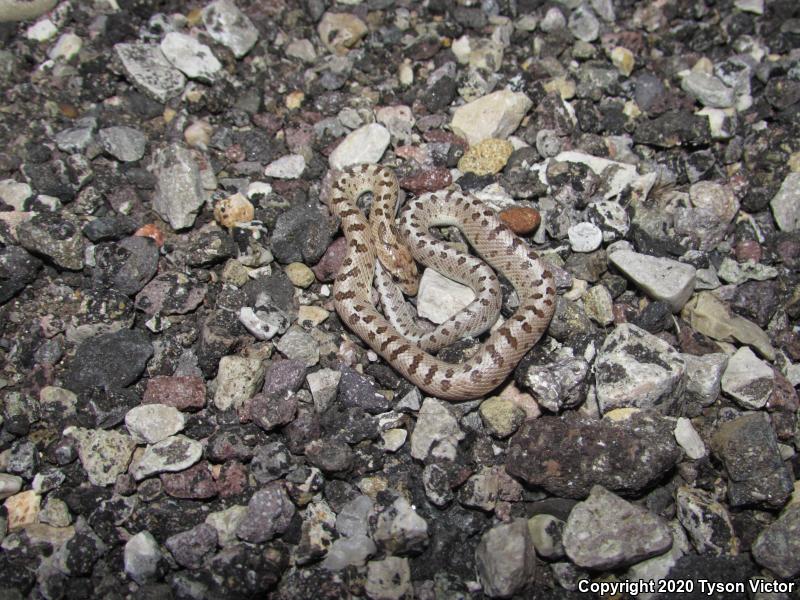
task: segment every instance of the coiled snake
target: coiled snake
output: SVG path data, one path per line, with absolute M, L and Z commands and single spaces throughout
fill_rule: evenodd
M 330 188 L 329 207 L 339 219 L 349 248 L 335 280 L 333 291 L 336 310 L 345 323 L 366 343 L 400 373 L 427 393 L 442 399 L 461 401 L 481 397 L 500 384 L 545 331 L 555 309 L 555 287 L 552 274 L 531 248 L 504 225 L 493 210 L 476 198 L 452 191 L 428 193 L 410 202 L 403 210 L 396 226 L 394 217 L 399 187 L 393 172 L 387 168 L 373 165 L 359 165 L 349 168 L 336 177 Z M 477 297 L 468 307 L 432 331 L 416 328 L 412 323 L 400 293 L 392 290 L 396 284 L 412 295 L 416 290 L 416 270 L 411 257 L 451 278 L 471 286 Z M 482 258 L 505 276 L 514 287 L 519 298 L 519 307 L 481 346 L 468 360 L 458 364 L 448 363 L 429 353 L 468 335 L 476 335 L 490 328 L 496 318 L 501 299 L 499 284 L 493 272 L 476 258 L 456 251 L 429 234 L 429 227 L 441 225 L 456 225 Z M 378 255 L 378 245 L 385 246 L 383 266 L 379 267 L 378 288 L 391 296 L 383 299 L 385 317 L 373 306 L 371 293 Z M 355 202 L 367 191 L 374 195 L 369 224 Z M 395 241 L 398 231 L 405 244 Z

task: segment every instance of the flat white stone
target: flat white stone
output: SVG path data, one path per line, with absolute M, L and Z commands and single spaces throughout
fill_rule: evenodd
M 380 160 L 389 144 L 391 139 L 389 131 L 383 125 L 372 123 L 363 126 L 347 135 L 331 154 L 329 158 L 329 164 L 334 169 L 341 170 L 351 165 L 364 164 L 375 164 Z
M 126 428 L 137 441 L 142 441 L 151 444 L 157 443 L 182 430 L 185 425 L 185 416 L 174 407 L 162 404 L 145 404 L 130 409 L 125 417 Z
M 757 357 L 747 345 L 737 351 L 729 360 L 721 380 L 722 390 L 744 408 L 755 410 L 765 406 L 774 388 L 774 373 L 771 367 L 765 362 Z
M 646 255 L 627 250 L 619 250 L 608 255 L 608 260 L 638 287 L 653 299 L 661 300 L 669 304 L 673 312 L 678 312 L 686 304 L 694 290 L 696 271 L 694 267 L 680 262 L 665 258 Z
M 773 198 L 770 203 L 775 221 L 781 231 L 794 231 L 800 228 L 800 172 L 792 172 L 787 175 L 777 193 Z
M 441 324 L 465 308 L 475 299 L 475 295 L 471 288 L 447 278 L 430 268 L 426 268 L 420 280 L 417 298 L 417 311 L 419 315 L 437 324 Z
M 195 79 L 206 82 L 212 82 L 222 66 L 209 47 L 189 35 L 177 32 L 169 32 L 160 43 L 161 50 L 169 62 L 191 79 Z
M 690 420 L 681 416 L 677 421 L 674 431 L 675 438 L 678 443 L 684 450 L 690 459 L 695 460 L 702 458 L 706 453 L 706 449 L 702 439 L 693 426 Z
M 190 467 L 199 461 L 202 456 L 203 448 L 200 442 L 182 435 L 175 435 L 147 447 L 135 467 L 132 474 L 137 481 L 141 480 L 151 475 L 166 472 L 180 472 Z
M 600 247 L 603 240 L 603 235 L 601 230 L 594 224 L 587 222 L 583 222 L 571 226 L 568 231 L 568 235 L 573 252 L 585 253 L 592 252 Z
M 465 137 L 470 145 L 474 145 L 488 138 L 506 138 L 516 130 L 525 115 L 532 106 L 532 102 L 524 93 L 507 90 L 500 90 L 479 98 L 456 109 L 451 122 L 451 127 L 456 133 Z
M 185 84 L 185 76 L 167 60 L 158 45 L 142 43 L 118 43 L 113 47 L 128 77 L 141 92 L 162 104 L 171 98 L 181 93 Z
M 62 60 L 67 61 L 76 55 L 82 47 L 82 39 L 77 35 L 73 33 L 63 33 L 48 53 L 48 57 L 53 60 Z
M 47 17 L 36 22 L 27 29 L 25 34 L 27 39 L 40 42 L 48 40 L 54 37 L 58 32 L 58 30 L 54 23 Z
M 214 40 L 230 49 L 237 58 L 245 56 L 258 40 L 259 35 L 258 31 L 249 18 L 237 8 L 234 2 L 230 0 L 217 0 L 207 5 L 203 10 L 203 21 L 208 33 Z
M 304 156 L 297 154 L 291 154 L 280 158 L 272 162 L 265 168 L 264 175 L 270 177 L 281 179 L 296 179 L 301 176 L 306 167 L 306 162 Z
M 12 179 L 0 180 L 0 200 L 18 211 L 24 210 L 24 202 L 31 197 L 33 193 L 31 186 L 26 183 L 16 181 Z

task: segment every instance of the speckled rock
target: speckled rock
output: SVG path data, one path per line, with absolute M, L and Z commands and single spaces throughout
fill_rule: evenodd
M 268 484 L 253 495 L 248 504 L 247 511 L 236 529 L 236 535 L 241 539 L 253 543 L 262 543 L 285 531 L 289 526 L 295 513 L 295 508 L 281 483 L 275 482 Z
M 493 598 L 508 598 L 521 591 L 533 578 L 536 568 L 535 550 L 529 536 L 526 519 L 515 519 L 509 523 L 502 523 L 493 527 L 484 533 L 475 551 L 476 569 L 485 594 Z
M 789 505 L 776 521 L 766 527 L 760 534 L 753 544 L 752 549 L 753 558 L 761 565 L 769 569 L 782 579 L 789 579 L 795 577 L 800 571 L 800 521 L 800 505 Z
M 248 223 L 254 219 L 254 208 L 251 202 L 241 193 L 237 193 L 218 201 L 214 209 L 214 216 L 218 223 L 223 227 L 230 228 L 234 227 L 237 223 Z
M 171 406 L 179 410 L 199 409 L 205 406 L 206 386 L 202 377 L 192 376 L 158 376 L 149 378 L 142 401 L 143 405 L 156 403 Z
M 258 30 L 247 16 L 240 11 L 232 0 L 216 0 L 205 6 L 202 13 L 202 19 L 208 33 L 214 40 L 230 49 L 237 58 L 243 58 L 255 44 L 260 36 Z
M 157 443 L 147 447 L 133 470 L 133 475 L 136 480 L 141 480 L 151 475 L 166 472 L 179 472 L 195 464 L 202 456 L 202 445 L 197 441 L 182 435 L 173 435 Z
M 205 193 L 203 189 L 199 168 L 191 151 L 180 144 L 172 144 L 155 152 L 153 159 L 153 169 L 157 180 L 153 208 L 174 230 L 181 230 L 192 226 L 200 209 L 205 202 Z
M 158 45 L 138 42 L 134 43 L 119 43 L 114 46 L 114 50 L 131 82 L 145 95 L 162 104 L 182 91 L 186 81 L 184 75 L 177 69 L 172 66 L 163 54 Z
M 363 21 L 354 14 L 326 12 L 318 24 L 317 29 L 320 39 L 329 51 L 338 54 L 343 54 L 358 43 L 360 39 L 366 35 L 367 28 Z
M 161 314 L 162 315 L 185 314 L 194 310 L 203 302 L 207 289 L 205 285 L 192 280 L 185 274 L 178 272 L 160 274 L 153 279 L 137 294 L 135 302 L 136 308 L 149 315 Z
M 19 242 L 26 250 L 47 258 L 61 268 L 72 270 L 81 270 L 84 265 L 84 252 L 86 245 L 86 241 L 81 233 L 80 225 L 77 220 L 63 213 L 60 215 L 44 213 L 35 215 L 31 219 L 20 224 L 16 229 L 16 234 Z
M 503 169 L 514 150 L 513 145 L 504 139 L 490 138 L 481 141 L 471 146 L 458 162 L 458 169 L 464 172 L 470 172 L 479 175 L 487 175 L 497 173 Z
M 65 430 L 64 434 L 75 439 L 78 444 L 78 452 L 82 465 L 93 485 L 105 486 L 114 484 L 118 475 L 126 471 L 136 445 L 135 439 L 116 431 L 96 430 L 72 427 Z
M 217 387 L 214 398 L 214 405 L 222 411 L 232 407 L 237 409 L 247 400 L 253 396 L 263 383 L 265 369 L 261 360 L 236 356 L 224 356 L 220 361 L 217 376 Z

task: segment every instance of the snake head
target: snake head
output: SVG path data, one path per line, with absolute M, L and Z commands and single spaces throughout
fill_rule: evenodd
M 385 270 L 391 277 L 392 281 L 408 296 L 415 296 L 418 290 L 419 276 L 416 264 L 409 250 L 405 246 L 387 243 L 385 240 L 380 240 L 378 251 L 379 259 Z

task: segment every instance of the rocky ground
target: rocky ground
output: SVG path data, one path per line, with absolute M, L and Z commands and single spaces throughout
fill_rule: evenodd
M 588 583 L 663 582 L 652 589 L 622 589 L 621 598 L 798 598 L 798 591 L 752 594 L 738 584 L 800 581 L 800 493 L 796 493 L 800 367 L 800 7 L 796 0 L 483 0 L 357 0 L 79 1 L 0 0 L 0 249 L 0 599 L 121 598 L 320 598 L 421 599 L 582 597 Z M 393 166 L 408 197 L 449 187 L 476 194 L 540 250 L 555 271 L 560 299 L 548 332 L 493 397 L 453 405 L 420 394 L 343 327 L 332 306 L 331 284 L 346 247 L 325 204 L 325 173 L 363 161 Z M 453 313 L 472 293 L 428 271 L 416 303 L 433 320 Z M 458 362 L 478 343 L 467 340 L 441 354 Z M 505 288 L 504 315 L 514 310 L 516 296 Z M 444 239 L 464 244 L 457 230 L 442 230 Z M 735 586 L 707 589 L 700 580 Z

